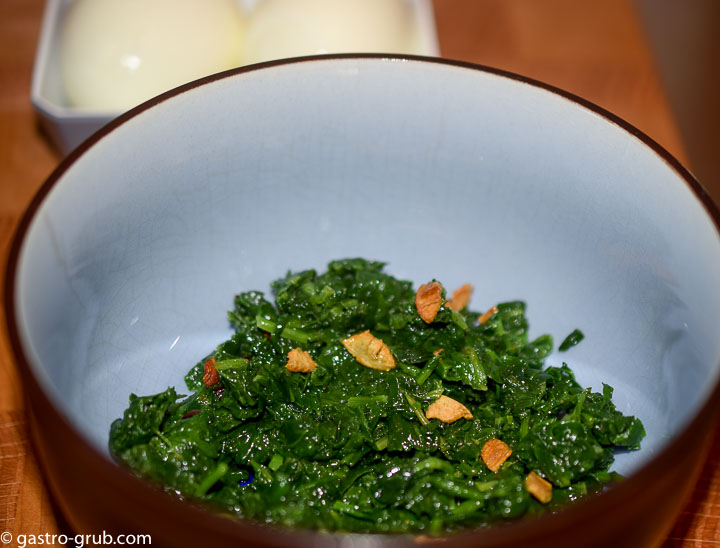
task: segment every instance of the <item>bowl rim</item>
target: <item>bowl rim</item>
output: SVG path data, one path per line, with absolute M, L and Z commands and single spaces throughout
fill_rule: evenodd
M 94 133 L 62 160 L 37 191 L 16 226 L 9 250 L 4 282 L 4 305 L 7 334 L 25 392 L 26 412 L 32 415 L 32 399 L 38 397 L 37 404 L 51 412 L 51 420 L 58 424 L 69 443 L 76 444 L 96 467 L 116 481 L 126 483 L 138 496 L 154 500 L 158 504 L 175 506 L 177 511 L 202 520 L 211 528 L 231 538 L 239 538 L 242 533 L 254 532 L 271 544 L 314 539 L 315 545 L 325 545 L 314 531 L 270 527 L 247 520 L 228 519 L 198 504 L 182 501 L 115 464 L 91 444 L 86 439 L 54 405 L 35 375 L 21 339 L 16 302 L 20 256 L 29 230 L 43 202 L 65 173 L 94 145 L 122 125 L 151 108 L 178 95 L 216 81 L 281 66 L 305 63 L 376 60 L 381 61 L 403 61 L 461 68 L 501 77 L 550 92 L 594 113 L 638 139 L 660 157 L 685 183 L 702 205 L 720 237 L 720 210 L 707 191 L 687 168 L 662 146 L 638 128 L 604 108 L 573 93 L 536 79 L 498 68 L 464 61 L 417 55 L 372 53 L 317 55 L 275 60 L 231 69 L 187 83 L 159 95 L 125 112 Z M 473 543 L 492 544 L 526 537 L 534 531 L 556 531 L 564 529 L 580 517 L 596 516 L 622 505 L 638 485 L 662 475 L 663 471 L 680 460 L 688 443 L 696 437 L 697 430 L 713 424 L 720 414 L 720 380 L 718 380 L 704 403 L 672 440 L 622 482 L 595 496 L 584 498 L 555 513 L 547 513 L 538 517 L 522 519 L 500 526 L 451 534 L 460 544 Z M 389 534 L 372 534 L 381 545 L 398 545 L 406 538 L 412 546 L 412 537 Z M 328 545 L 343 537 L 359 536 L 351 533 L 333 533 L 325 536 Z M 709 447 L 709 435 L 704 438 L 704 451 Z M 42 462 L 45 474 L 48 467 Z

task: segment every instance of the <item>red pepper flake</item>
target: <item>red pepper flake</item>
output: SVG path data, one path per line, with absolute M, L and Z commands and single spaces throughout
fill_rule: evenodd
M 182 419 L 186 419 L 196 415 L 200 413 L 202 411 L 198 409 L 194 409 L 187 412 L 182 416 Z
M 214 364 L 216 362 L 215 358 L 210 358 L 205 361 L 204 367 L 203 378 L 203 382 L 206 388 L 210 388 L 216 385 L 219 381 L 219 374 Z

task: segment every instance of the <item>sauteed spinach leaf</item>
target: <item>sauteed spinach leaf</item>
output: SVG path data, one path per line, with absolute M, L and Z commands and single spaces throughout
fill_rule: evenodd
M 604 384 L 600 393 L 579 386 L 567 365 L 543 367 L 554 342 L 548 334 L 529 341 L 524 302 L 499 303 L 481 315 L 468 309 L 471 287 L 464 286 L 448 296 L 440 283 L 434 280 L 414 290 L 410 282 L 396 279 L 383 271 L 384 263 L 352 259 L 331 262 L 322 275 L 313 270 L 291 273 L 273 283 L 274 303 L 255 290 L 236 295 L 229 317 L 236 333 L 191 369 L 185 380 L 191 396 L 179 396 L 173 387 L 156 396 L 132 397 L 123 417 L 111 424 L 110 452 L 133 471 L 186 498 L 205 501 L 226 513 L 271 524 L 336 531 L 440 534 L 555 509 L 620 478 L 609 470 L 615 448 L 638 449 L 645 433 L 641 420 L 618 412 L 611 400 L 612 388 Z

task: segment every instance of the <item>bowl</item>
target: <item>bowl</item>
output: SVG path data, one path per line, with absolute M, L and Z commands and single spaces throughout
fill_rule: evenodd
M 601 108 L 553 87 L 493 68 L 413 56 L 335 55 L 266 63 L 215 75 L 175 89 L 134 109 L 103 128 L 64 160 L 39 191 L 20 224 L 10 255 L 6 284 L 8 331 L 26 389 L 34 443 L 54 496 L 76 532 L 145 533 L 158 545 L 391 546 L 414 543 L 413 537 L 326 534 L 270 528 L 221 516 L 174 498 L 127 473 L 108 457 L 107 438 L 110 422 L 121 415 L 130 393 L 149 394 L 182 384 L 184 372 L 231 333 L 225 317 L 236 291 L 267 288 L 286 269 L 322 268 L 330 259 L 355 256 L 387 261 L 390 273 L 419 283 L 436 277 L 452 288 L 473 281 L 475 308 L 510 299 L 526 300 L 532 334 L 549 333 L 559 339 L 579 326 L 587 338 L 568 355 L 551 354 L 548 363 L 568 362 L 584 386 L 613 385 L 618 408 L 643 420 L 648 431 L 641 451 L 617 455 L 615 467 L 627 480 L 557 513 L 448 537 L 451 546 L 648 546 L 662 541 L 697 477 L 720 406 L 720 242 L 718 209 L 692 175 L 649 137 Z

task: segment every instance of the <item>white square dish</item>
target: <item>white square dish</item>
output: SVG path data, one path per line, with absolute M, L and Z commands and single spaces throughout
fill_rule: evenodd
M 41 125 L 52 143 L 63 155 L 67 154 L 92 134 L 122 112 L 79 108 L 70 105 L 66 96 L 60 68 L 60 39 L 64 17 L 73 0 L 47 0 L 35 61 L 31 90 L 31 102 L 38 115 Z M 407 0 L 412 4 L 419 40 L 417 50 L 396 53 L 439 56 L 439 49 L 431 0 Z M 256 0 L 238 0 L 241 9 L 246 11 L 254 4 Z

